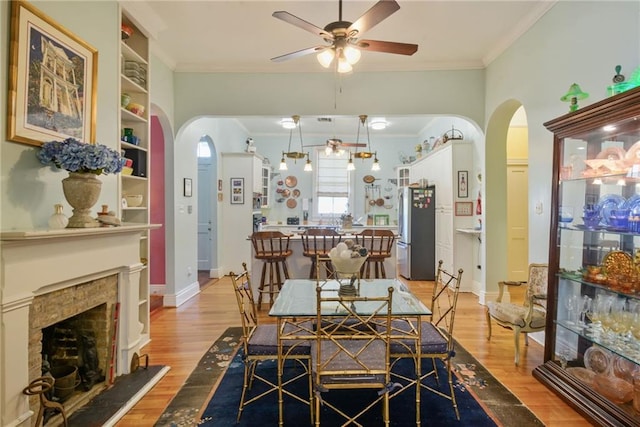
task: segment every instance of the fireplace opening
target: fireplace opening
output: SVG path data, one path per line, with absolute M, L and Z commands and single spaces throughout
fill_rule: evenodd
M 104 323 L 105 319 L 106 304 L 103 304 L 43 329 L 42 357 L 43 363 L 43 375 L 51 375 L 56 379 L 54 387 L 54 397 L 61 401 L 65 401 L 75 392 L 88 392 L 94 385 L 105 381 L 104 369 L 100 365 L 99 348 L 104 349 L 108 347 L 107 337 L 104 333 L 105 329 Z

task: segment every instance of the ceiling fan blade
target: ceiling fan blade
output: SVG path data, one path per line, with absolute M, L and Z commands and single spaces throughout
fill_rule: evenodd
M 418 49 L 418 45 L 414 44 L 403 43 L 375 40 L 358 40 L 355 44 L 358 48 L 363 50 L 406 55 L 413 55 Z
M 277 11 L 272 14 L 273 17 L 277 18 L 311 33 L 327 39 L 333 40 L 334 36 L 330 33 L 321 28 L 285 11 Z
M 316 46 L 292 52 L 286 54 L 271 58 L 271 61 L 276 62 L 280 62 L 292 59 L 297 58 L 310 54 L 314 53 L 319 52 L 327 48 L 329 46 Z
M 395 0 L 381 0 L 372 7 L 353 23 L 350 26 L 347 31 L 348 34 L 355 30 L 359 35 L 370 29 L 401 8 Z

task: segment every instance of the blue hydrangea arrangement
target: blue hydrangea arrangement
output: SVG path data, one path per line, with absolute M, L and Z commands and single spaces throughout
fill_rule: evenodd
M 83 143 L 73 138 L 68 138 L 62 141 L 52 141 L 44 143 L 37 155 L 40 162 L 46 165 L 52 165 L 70 172 L 87 173 L 98 175 L 104 174 L 117 173 L 121 171 L 124 163 L 124 160 L 117 151 L 100 144 L 91 144 Z

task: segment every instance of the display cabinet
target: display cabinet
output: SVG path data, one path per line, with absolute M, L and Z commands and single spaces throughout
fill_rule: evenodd
M 551 225 L 550 229 L 548 313 L 545 334 L 544 364 L 534 369 L 533 375 L 596 425 L 617 426 L 640 425 L 640 99 L 640 87 L 609 98 L 545 123 L 546 127 L 554 133 Z

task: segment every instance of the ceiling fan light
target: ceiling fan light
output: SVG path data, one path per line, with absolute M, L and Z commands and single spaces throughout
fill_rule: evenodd
M 346 46 L 343 51 L 344 57 L 350 65 L 354 65 L 355 64 L 359 61 L 361 57 L 361 53 L 360 50 L 355 48 L 351 46 Z
M 353 69 L 351 65 L 345 58 L 339 56 L 338 61 L 337 72 L 340 73 L 348 73 L 352 71 Z
M 329 68 L 335 56 L 335 53 L 333 49 L 329 48 L 327 48 L 318 54 L 317 57 L 318 62 L 325 68 Z

